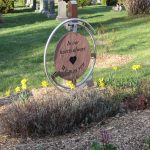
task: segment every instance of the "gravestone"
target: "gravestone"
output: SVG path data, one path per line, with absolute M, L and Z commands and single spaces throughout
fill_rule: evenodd
M 44 0 L 44 8 L 43 12 L 46 13 L 48 13 L 48 0 Z
M 25 5 L 28 7 L 35 9 L 36 9 L 36 0 L 27 0 Z
M 119 4 L 118 4 L 115 6 L 111 8 L 115 11 L 122 11 L 122 6 Z
M 95 5 L 97 2 L 97 0 L 92 0 L 91 3 L 91 4 Z
M 78 14 L 78 10 L 77 1 L 76 0 L 72 0 L 68 2 L 68 14 L 69 18 L 77 18 Z
M 40 8 L 39 12 L 44 13 L 42 14 L 47 14 L 48 12 L 48 0 L 40 0 Z
M 101 0 L 97 0 L 97 3 L 100 4 L 101 4 Z
M 66 7 L 67 3 L 64 1 L 59 1 L 58 4 L 58 13 L 57 20 L 59 21 L 63 21 L 67 19 L 68 18 L 67 15 L 67 11 Z
M 41 12 L 47 14 L 48 12 L 48 0 L 40 0 L 40 8 L 39 12 Z
M 55 11 L 55 4 L 54 0 L 51 0 L 49 1 L 50 3 L 49 13 L 48 11 L 47 16 L 48 18 L 52 18 L 56 16 Z
M 39 12 L 42 12 L 44 9 L 44 0 L 40 0 L 40 8 Z
M 31 0 L 27 0 L 25 5 L 27 6 L 25 7 L 29 7 L 31 3 Z
M 36 4 L 36 10 L 34 11 L 39 12 L 40 8 L 40 3 L 38 1 Z

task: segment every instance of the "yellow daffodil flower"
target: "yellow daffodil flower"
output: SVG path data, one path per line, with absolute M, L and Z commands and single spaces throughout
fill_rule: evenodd
M 72 81 L 67 81 L 66 84 L 68 86 L 72 84 Z
M 26 90 L 27 88 L 27 84 L 22 84 L 21 88 L 23 89 L 21 90 Z
M 117 66 L 113 66 L 112 69 L 116 71 L 120 68 Z
M 106 87 L 105 86 L 105 83 L 104 82 L 100 82 L 99 86 L 102 88 Z
M 70 89 L 74 89 L 75 87 L 75 85 L 71 82 L 73 81 L 67 81 L 66 84 Z
M 20 87 L 18 85 L 15 89 L 16 94 L 17 93 L 21 91 Z
M 41 83 L 42 88 L 43 87 L 47 87 L 49 85 L 47 81 L 45 80 L 44 79 Z
M 70 87 L 70 89 L 75 89 L 75 85 L 73 84 L 71 84 Z
M 136 71 L 142 68 L 141 65 L 132 65 L 132 69 L 135 71 Z
M 21 80 L 21 83 L 22 85 L 27 83 L 28 79 L 25 78 Z
M 10 96 L 10 90 L 8 90 L 5 92 L 5 96 Z
M 99 86 L 100 88 L 104 88 L 105 86 L 105 82 L 103 78 L 101 79 L 99 79 Z

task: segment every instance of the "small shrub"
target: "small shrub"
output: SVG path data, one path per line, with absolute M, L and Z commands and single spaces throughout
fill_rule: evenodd
M 147 136 L 146 142 L 149 146 L 150 149 L 150 135 L 148 138 Z
M 37 149 L 40 150 L 47 150 L 42 146 L 41 146 Z
M 150 0 L 124 0 L 124 5 L 126 9 L 127 10 L 129 15 L 146 14 L 145 13 L 149 12 L 150 8 Z
M 117 148 L 112 144 L 111 144 L 109 140 L 110 140 L 110 136 L 106 130 L 102 130 L 101 133 L 101 143 L 96 142 L 94 141 L 91 146 L 90 150 L 117 150 Z
M 77 0 L 78 5 L 79 7 L 83 7 L 87 5 L 90 5 L 91 4 L 91 0 Z
M 138 92 L 142 95 L 144 95 L 146 98 L 147 96 L 147 98 L 150 103 L 150 81 L 144 80 L 142 81 L 141 82 L 141 83 L 138 88 Z
M 0 0 L 0 13 L 5 13 L 12 12 L 14 8 L 14 0 Z
M 91 150 L 117 150 L 117 149 L 114 145 L 110 144 L 102 145 L 98 143 L 94 142 L 93 143 L 90 149 Z
M 12 104 L 9 108 L 7 108 L 1 116 L 2 125 L 4 132 L 14 136 L 21 135 L 19 136 L 42 135 L 48 134 L 52 135 L 61 134 L 69 132 L 73 129 L 82 125 L 86 125 L 94 121 L 99 121 L 109 116 L 113 116 L 118 112 L 119 108 L 119 104 L 102 95 L 98 90 L 92 89 L 94 90 L 86 91 L 77 94 L 73 96 L 59 96 L 51 94 L 46 96 L 42 99 L 36 100 L 31 98 L 27 101 L 17 101 Z

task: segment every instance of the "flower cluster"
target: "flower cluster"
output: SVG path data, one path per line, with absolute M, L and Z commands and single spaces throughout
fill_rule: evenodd
M 24 91 L 26 91 L 28 86 L 27 85 L 28 79 L 25 78 L 21 80 L 20 85 L 15 88 L 15 92 L 18 93 Z M 101 89 L 105 88 L 106 84 L 104 78 L 102 78 L 98 80 L 98 85 Z M 134 64 L 133 66 L 132 64 L 132 70 L 136 71 L 141 69 L 142 67 L 142 66 L 138 64 Z M 70 89 L 75 89 L 75 86 L 72 81 L 67 81 L 66 84 Z M 41 86 L 44 87 L 44 88 L 49 86 L 49 85 L 48 81 L 44 80 L 41 82 Z M 5 96 L 9 96 L 11 95 L 11 91 L 9 88 L 7 91 L 6 89 Z M 120 68 L 118 66 L 114 66 L 111 68 L 115 71 L 116 71 Z
M 15 89 L 15 92 L 18 93 L 22 90 L 21 89 L 18 85 Z
M 132 65 L 132 69 L 135 71 L 136 71 L 142 68 L 142 66 L 140 65 L 135 64 L 137 65 Z
M 27 85 L 28 79 L 25 78 L 21 80 L 20 86 L 18 86 L 15 88 L 15 92 L 18 93 L 22 91 L 27 90 Z
M 102 129 L 100 132 L 101 137 L 101 141 L 103 144 L 104 145 L 108 144 L 111 137 L 110 136 L 107 131 L 107 130 Z
M 111 83 L 109 82 L 113 81 L 113 77 L 114 73 L 112 74 L 111 72 L 109 80 L 104 80 L 104 78 L 100 78 L 97 83 L 99 84 L 97 84 L 99 88 L 104 89 L 106 87 L 106 83 Z M 132 70 L 137 71 L 141 69 L 143 67 L 139 64 L 135 64 L 133 65 L 132 66 Z M 114 72 L 117 73 L 115 72 L 121 68 L 117 66 L 116 66 L 112 66 L 112 70 L 116 71 Z
M 135 70 L 136 71 L 141 69 L 142 67 L 142 66 L 138 64 L 134 64 L 133 66 L 132 64 L 132 70 Z M 116 71 L 120 68 L 118 66 L 114 66 L 111 68 L 115 71 Z
M 5 92 L 5 96 L 10 96 L 11 92 L 10 93 L 10 89 Z
M 70 89 L 74 89 L 75 87 L 75 85 L 71 82 L 73 81 L 67 81 L 66 84 Z
M 117 66 L 113 66 L 112 69 L 116 71 L 120 68 Z
M 99 86 L 100 88 L 104 88 L 105 86 L 105 82 L 103 77 L 102 79 L 100 79 L 98 80 Z
M 24 78 L 25 79 L 21 80 L 21 86 L 22 90 L 26 90 L 27 88 L 27 83 L 28 79 Z
M 15 93 L 19 93 L 23 91 L 26 91 L 28 87 L 27 83 L 28 81 L 29 80 L 25 78 L 23 79 L 22 79 L 19 86 L 18 86 L 14 89 Z M 49 84 L 48 83 L 46 80 L 44 80 L 41 82 L 41 86 L 44 87 L 48 87 Z M 3 94 L 8 97 L 9 96 L 11 95 L 11 90 L 10 89 L 6 90 L 7 91 Z
M 41 86 L 44 87 L 48 87 L 49 83 L 48 85 L 48 81 L 44 80 L 41 82 Z

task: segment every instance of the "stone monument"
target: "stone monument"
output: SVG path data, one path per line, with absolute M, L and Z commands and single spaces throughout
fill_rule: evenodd
M 39 12 L 41 12 L 45 14 L 49 13 L 48 12 L 48 0 L 40 0 L 40 8 Z
M 25 5 L 27 6 L 25 7 L 29 7 L 31 2 L 31 0 L 27 0 Z
M 68 19 L 67 14 L 67 8 L 66 10 L 67 3 L 66 2 L 61 0 L 61 1 L 58 2 L 58 13 L 57 20 L 59 21 L 63 21 L 67 19 Z
M 36 7 L 36 0 L 27 0 L 25 6 L 28 7 L 35 9 Z
M 50 18 L 55 17 L 56 16 L 55 11 L 55 5 L 54 0 L 50 0 L 49 3 L 50 6 L 49 11 L 47 14 L 47 17 Z

